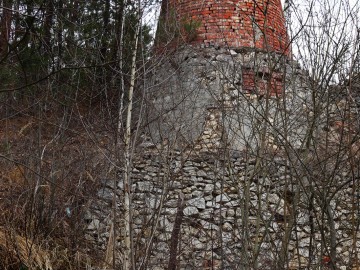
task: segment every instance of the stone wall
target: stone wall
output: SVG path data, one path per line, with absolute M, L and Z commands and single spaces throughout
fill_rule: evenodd
M 359 186 L 352 180 L 347 168 L 334 175 L 336 182 L 321 178 L 312 180 L 308 177 L 307 168 L 286 165 L 290 162 L 281 156 L 264 156 L 260 158 L 249 153 L 236 151 L 205 152 L 188 149 L 181 152 L 169 149 L 169 145 L 156 146 L 149 146 L 143 149 L 133 162 L 132 184 L 133 234 L 136 261 L 138 267 L 145 261 L 145 269 L 166 269 L 169 260 L 170 248 L 176 215 L 181 211 L 183 218 L 180 224 L 181 232 L 179 236 L 178 259 L 179 269 L 325 269 L 329 268 L 330 247 L 334 242 L 338 269 L 350 269 L 360 257 L 359 204 Z M 113 192 L 112 183 L 104 183 L 104 188 L 99 193 L 99 201 L 93 205 L 92 213 L 89 217 L 89 239 L 94 240 L 103 250 L 108 239 L 110 225 L 112 196 Z M 122 226 L 121 204 L 118 204 L 119 222 L 118 226 L 119 256 L 121 256 Z M 118 201 L 121 201 L 123 188 L 120 180 L 117 191 Z M 321 201 L 318 192 L 333 192 L 327 195 L 328 201 Z M 178 201 L 180 195 L 184 196 L 186 202 L 184 208 L 179 208 Z
M 277 37 L 286 31 L 282 24 L 276 26 L 271 33 L 263 30 L 270 38 L 270 50 L 263 50 L 263 39 L 255 39 L 255 43 L 232 44 L 232 36 L 226 32 L 230 29 L 239 36 L 255 29 L 241 29 L 240 25 L 247 27 L 249 20 L 242 25 L 232 12 L 251 12 L 249 1 L 202 1 L 170 1 L 167 13 L 175 6 L 180 17 L 190 13 L 190 18 L 205 18 L 193 46 L 178 47 L 177 51 L 157 63 L 149 80 L 148 105 L 145 123 L 147 140 L 137 147 L 132 160 L 131 193 L 133 250 L 136 267 L 140 269 L 166 269 L 171 255 L 176 253 L 178 269 L 352 269 L 359 266 L 360 254 L 360 225 L 359 156 L 353 129 L 344 129 L 358 112 L 349 113 L 346 106 L 339 106 L 340 102 L 329 103 L 326 90 L 320 93 L 300 67 L 285 54 L 279 53 L 285 44 Z M 104 251 L 109 240 L 111 224 L 115 220 L 118 264 L 121 264 L 124 223 L 121 204 L 123 197 L 122 171 L 118 179 L 105 181 L 87 218 L 89 222 L 89 238 Z M 271 16 L 277 25 L 283 19 L 279 1 L 270 1 L 269 12 L 275 12 Z M 225 39 L 236 48 L 220 47 L 217 43 L 224 42 L 219 34 L 227 34 Z M 212 24 L 216 18 L 224 31 L 217 32 Z M 237 38 L 234 42 L 251 42 L 251 36 L 244 39 Z M 176 250 L 172 249 L 175 239 L 179 240 Z M 180 228 L 178 235 L 173 228 Z M 239 29 L 232 27 L 238 23 Z M 323 105 L 319 100 L 327 100 Z
M 298 146 L 302 143 L 302 135 L 305 129 L 307 116 L 305 111 L 311 109 L 311 97 L 307 89 L 308 79 L 297 63 L 280 54 L 272 53 L 266 53 L 254 50 L 235 50 L 212 46 L 203 48 L 186 46 L 167 57 L 154 69 L 150 84 L 154 86 L 148 97 L 152 102 L 148 112 L 146 121 L 150 123 L 149 132 L 154 142 L 158 142 L 167 139 L 176 144 L 176 148 L 180 149 L 184 146 L 197 142 L 200 136 L 204 135 L 205 130 L 208 126 L 206 119 L 219 119 L 214 132 L 218 138 L 226 136 L 229 143 L 233 149 L 240 150 L 257 140 L 258 133 L 251 135 L 254 125 L 271 125 L 276 124 L 278 128 L 288 115 L 299 117 L 289 131 L 289 140 L 295 140 Z M 286 99 L 287 108 L 284 108 L 284 99 Z
M 334 104 L 325 103 L 323 112 L 317 116 L 315 128 L 312 121 L 315 111 L 322 107 L 313 108 L 312 97 L 315 90 L 310 88 L 309 80 L 297 64 L 275 53 L 269 54 L 254 50 L 242 51 L 224 49 L 216 46 L 200 48 L 186 47 L 159 64 L 152 77 L 151 107 L 146 119 L 149 123 L 148 137 L 135 151 L 132 162 L 133 169 L 131 191 L 133 247 L 136 264 L 139 269 L 166 269 L 174 241 L 174 226 L 180 226 L 177 249 L 178 269 L 331 269 L 332 263 L 336 264 L 337 269 L 346 270 L 359 265 L 360 253 L 360 235 L 359 226 L 360 202 L 358 154 L 352 129 L 339 128 L 339 123 L 346 127 L 357 112 L 350 113 L 346 111 L 349 106 L 340 106 L 344 100 L 334 100 Z M 114 188 L 114 178 L 103 182 L 103 187 L 87 218 L 89 222 L 89 240 L 105 251 L 113 218 Z M 272 95 L 257 91 L 247 91 L 243 87 L 243 68 L 258 74 L 282 74 L 284 83 L 279 94 Z M 123 197 L 122 171 L 115 182 L 117 259 L 121 263 L 124 223 L 121 204 Z M 305 148 L 310 130 L 314 135 L 315 145 Z M 257 78 L 266 82 L 271 76 Z M 184 205 L 178 203 L 182 196 L 185 201 Z M 272 83 L 263 83 L 271 88 Z

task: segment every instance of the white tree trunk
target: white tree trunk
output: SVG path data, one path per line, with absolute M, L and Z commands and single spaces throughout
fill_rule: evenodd
M 137 51 L 140 31 L 141 25 L 141 15 L 139 11 L 139 15 L 135 35 L 135 43 L 132 57 L 131 70 L 130 85 L 128 93 L 128 103 L 126 119 L 126 127 L 124 140 L 125 142 L 125 149 L 124 153 L 125 161 L 125 171 L 123 180 L 124 182 L 124 205 L 125 237 L 124 241 L 125 247 L 124 253 L 123 268 L 125 270 L 130 270 L 131 268 L 131 206 L 131 140 L 131 124 L 132 120 L 133 98 L 134 88 L 136 77 L 136 69 Z

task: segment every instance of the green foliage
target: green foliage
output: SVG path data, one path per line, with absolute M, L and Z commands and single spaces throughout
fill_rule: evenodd
M 0 54 L 0 75 L 1 83 L 0 90 L 22 88 L 22 96 L 50 95 L 61 103 L 77 99 L 86 100 L 99 99 L 107 91 L 118 92 L 117 77 L 121 74 L 128 74 L 131 60 L 131 52 L 134 45 L 134 30 L 138 19 L 137 8 L 135 4 L 122 1 L 113 2 L 109 0 L 101 1 L 56 1 L 51 5 L 39 0 L 18 0 L 21 12 L 11 14 L 11 19 L 13 26 L 11 36 L 10 52 L 3 59 Z M 142 29 L 141 45 L 138 53 L 146 55 L 137 59 L 146 59 L 152 39 L 150 35 L 150 27 L 145 25 Z M 124 18 L 125 26 L 123 37 L 123 69 L 120 71 L 119 62 L 120 36 L 121 22 Z M 62 96 L 64 100 L 57 100 Z M 15 1 L 11 3 L 15 7 Z M 122 18 L 123 9 L 125 14 Z
M 19 270 L 28 270 L 28 267 L 26 265 L 22 264 L 21 265 Z
M 158 25 L 157 36 L 157 42 L 165 44 L 169 42 L 174 41 L 180 38 L 185 41 L 190 42 L 194 40 L 197 36 L 199 27 L 201 26 L 201 21 L 192 18 L 184 17 L 179 21 L 176 15 L 175 10 L 170 10 L 166 16 L 167 17 L 160 18 Z
M 195 39 L 197 36 L 197 32 L 199 28 L 201 25 L 201 21 L 193 19 L 186 19 L 182 21 L 182 26 L 185 32 L 187 39 L 187 41 L 191 41 Z
M 167 12 L 169 13 L 164 16 L 160 17 L 158 23 L 156 40 L 158 43 L 162 43 L 165 44 L 179 37 L 180 33 L 180 29 L 178 24 L 177 21 L 176 14 L 174 9 L 172 9 Z

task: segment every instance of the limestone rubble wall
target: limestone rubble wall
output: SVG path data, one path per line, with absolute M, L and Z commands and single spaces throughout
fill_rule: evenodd
M 297 63 L 280 54 L 272 53 L 266 53 L 254 50 L 231 50 L 218 47 L 191 47 L 187 46 L 168 56 L 154 68 L 150 80 L 150 85 L 154 86 L 147 97 L 151 102 L 145 119 L 148 123 L 150 136 L 153 141 L 157 143 L 166 139 L 177 144 L 178 149 L 197 141 L 207 127 L 207 121 L 214 118 L 218 118 L 218 125 L 212 127 L 211 133 L 218 137 L 221 132 L 225 133 L 232 149 L 240 150 L 257 140 L 252 131 L 254 126 L 269 125 L 275 125 L 281 129 L 276 132 L 281 132 L 286 128 L 283 124 L 285 118 L 291 117 L 291 128 L 287 132 L 292 143 L 298 146 L 302 144 L 303 134 L 308 125 L 309 113 L 312 109 L 311 92 L 307 90 L 308 79 Z
M 317 179 L 312 184 L 301 169 L 289 168 L 283 158 L 260 159 L 243 152 L 229 151 L 207 153 L 191 150 L 181 152 L 169 150 L 168 145 L 161 148 L 143 149 L 142 153 L 133 161 L 132 184 L 133 233 L 135 256 L 139 267 L 144 258 L 148 259 L 145 269 L 166 269 L 169 260 L 171 237 L 178 208 L 178 195 L 183 194 L 186 202 L 179 236 L 178 255 L 179 269 L 232 269 L 327 269 L 326 258 L 328 258 L 331 241 L 336 240 L 336 249 L 337 269 L 349 269 L 360 258 L 359 203 L 359 187 L 349 180 L 350 176 L 344 172 L 336 177 L 337 181 L 327 188 L 335 193 L 325 206 L 312 196 L 310 191 L 322 183 L 324 179 Z M 89 218 L 89 236 L 100 248 L 105 249 L 109 234 L 113 190 L 110 183 L 104 183 L 103 189 L 99 191 L 99 199 Z M 119 204 L 118 242 L 120 255 L 122 237 L 121 204 Z M 119 203 L 122 197 L 122 185 L 119 181 L 117 193 Z
M 339 130 L 338 124 L 345 111 L 336 103 L 324 103 L 325 109 L 317 116 L 315 131 L 312 122 L 315 109 L 311 100 L 316 90 L 310 88 L 307 77 L 297 64 L 277 54 L 267 54 L 256 51 L 235 51 L 217 47 L 195 48 L 187 47 L 168 58 L 155 69 L 152 78 L 151 109 L 147 116 L 150 138 L 137 147 L 132 160 L 131 192 L 133 252 L 137 267 L 141 269 L 166 269 L 170 257 L 174 226 L 180 226 L 179 240 L 177 254 L 179 269 L 330 269 L 333 262 L 338 269 L 344 270 L 359 266 L 360 254 L 360 233 L 359 229 L 360 201 L 358 157 L 354 144 L 348 144 L 347 138 L 355 138 L 349 129 Z M 114 179 L 106 180 L 86 218 L 89 222 L 87 238 L 105 252 L 110 235 L 110 229 L 113 221 L 114 195 L 116 199 L 116 221 L 117 261 L 121 264 L 124 222 L 121 202 L 123 198 L 122 172 L 119 173 L 115 192 L 113 187 Z M 271 87 L 271 75 L 282 74 L 281 94 L 270 91 L 263 93 L 256 87 L 250 91 L 244 88 L 244 69 L 253 72 L 256 76 L 254 83 Z M 306 147 L 307 135 L 311 130 L 315 135 L 313 147 Z M 185 201 L 184 210 L 179 205 L 179 199 L 183 194 Z M 183 216 L 182 220 L 174 225 L 176 217 Z

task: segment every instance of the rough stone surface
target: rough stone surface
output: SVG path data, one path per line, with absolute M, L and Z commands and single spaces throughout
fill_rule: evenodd
M 306 192 L 309 186 L 303 186 L 296 181 L 288 182 L 291 177 L 282 177 L 285 164 L 280 158 L 265 162 L 255 178 L 251 175 L 244 174 L 253 161 L 244 154 L 229 152 L 226 159 L 219 160 L 220 153 L 197 151 L 186 152 L 175 151 L 170 156 L 182 165 L 176 173 L 171 171 L 171 167 L 160 161 L 165 157 L 157 150 L 148 150 L 133 161 L 134 168 L 143 168 L 133 172 L 133 182 L 136 187 L 140 187 L 144 177 L 154 170 L 164 173 L 149 178 L 148 183 L 152 188 L 146 189 L 134 189 L 133 197 L 140 198 L 132 201 L 133 217 L 133 229 L 136 249 L 141 259 L 141 253 L 151 240 L 153 245 L 149 259 L 149 269 L 153 269 L 151 265 L 165 269 L 167 265 L 172 232 L 176 215 L 178 211 L 178 192 L 191 195 L 186 199 L 186 206 L 183 212 L 184 218 L 181 224 L 179 257 L 180 269 L 192 269 L 201 267 L 211 261 L 219 261 L 229 269 L 235 269 L 234 265 L 242 264 L 245 254 L 253 254 L 254 243 L 258 240 L 261 247 L 257 256 L 258 267 L 250 266 L 246 269 L 278 269 L 272 263 L 277 262 L 281 247 L 286 247 L 287 255 L 288 269 L 304 269 L 311 257 L 313 265 L 311 269 L 317 269 L 316 265 L 323 260 L 321 250 L 330 243 L 329 223 L 318 224 L 313 220 L 321 220 L 322 216 L 321 206 L 313 201 L 314 210 L 309 213 L 309 200 Z M 330 205 L 334 218 L 338 260 L 342 262 L 342 266 L 349 265 L 360 253 L 360 232 L 354 231 L 353 222 L 359 222 L 358 215 L 359 208 L 352 208 L 353 193 L 359 194 L 359 187 L 354 187 L 343 177 L 333 185 L 343 183 L 344 187 L 339 191 Z M 88 214 L 87 218 L 92 220 L 88 228 L 89 236 L 102 250 L 109 236 L 111 208 L 98 207 L 99 211 Z M 212 177 L 193 179 L 191 171 L 201 171 L 212 172 Z M 179 182 L 177 189 L 172 190 L 167 188 L 173 182 Z M 283 242 L 286 231 L 290 231 L 288 242 Z M 269 175 L 268 168 L 273 168 L 273 173 Z M 250 188 L 255 185 L 254 193 Z M 119 237 L 124 234 L 120 230 Z M 247 252 L 243 252 L 246 244 Z M 154 193 L 154 188 L 160 191 Z M 219 194 L 213 191 L 219 189 Z M 220 269 L 218 264 L 214 269 Z
M 268 125 L 276 125 L 279 132 L 286 128 L 283 124 L 285 116 L 278 111 L 287 112 L 286 117 L 293 116 L 300 119 L 288 119 L 292 124 L 291 128 L 286 131 L 292 144 L 298 147 L 302 145 L 304 137 L 304 123 L 312 107 L 311 96 L 306 90 L 308 80 L 305 72 L 300 69 L 298 64 L 283 55 L 271 52 L 267 53 L 248 50 L 232 56 L 229 49 L 212 47 L 200 48 L 188 46 L 179 48 L 176 53 L 170 55 L 153 71 L 151 84 L 156 85 L 156 89 L 151 92 L 150 98 L 154 104 L 149 109 L 150 134 L 156 143 L 163 143 L 165 138 L 170 146 L 179 149 L 192 145 L 197 150 L 208 152 L 223 147 L 226 137 L 226 142 L 232 149 L 243 150 L 249 145 L 253 146 L 259 141 L 258 134 L 253 132 L 253 124 L 265 124 L 263 116 L 266 115 Z M 267 146 L 275 152 L 279 147 L 276 141 L 276 134 L 269 130 L 267 136 Z M 193 167 L 189 166 L 190 173 L 194 176 L 208 178 L 208 171 L 195 172 Z
M 155 140 L 150 144 L 143 144 L 132 160 L 131 191 L 132 227 L 136 268 L 146 259 L 147 269 L 166 269 L 168 263 L 173 229 L 180 225 L 178 252 L 179 269 L 326 269 L 330 247 L 335 251 L 339 269 L 351 269 L 355 262 L 360 260 L 360 234 L 359 229 L 360 198 L 357 148 L 352 152 L 351 163 L 346 160 L 347 154 L 336 155 L 324 151 L 325 145 L 341 149 L 339 141 L 351 133 L 338 132 L 345 123 L 341 115 L 350 115 L 346 121 L 352 122 L 354 113 L 343 108 L 339 102 L 327 107 L 326 116 L 321 112 L 317 115 L 316 138 L 311 138 L 319 143 L 319 149 L 304 148 L 308 143 L 307 133 L 311 128 L 315 110 L 311 95 L 308 91 L 309 79 L 296 62 L 290 60 L 284 46 L 286 41 L 277 38 L 284 33 L 281 11 L 277 10 L 267 26 L 282 24 L 272 29 L 258 29 L 248 21 L 241 25 L 239 13 L 248 14 L 254 1 L 204 1 L 181 1 L 170 0 L 169 4 L 182 3 L 174 16 L 181 16 L 187 13 L 209 18 L 200 28 L 194 42 L 204 46 L 182 46 L 154 68 L 149 84 L 155 86 L 149 96 L 151 103 L 148 115 L 150 137 Z M 86 218 L 89 222 L 87 238 L 104 251 L 109 239 L 109 232 L 113 218 L 112 206 L 114 193 L 111 187 L 105 185 L 98 193 L 99 200 L 95 202 Z M 124 187 L 120 179 L 116 191 L 117 205 L 116 220 L 118 251 L 122 255 L 124 234 L 123 195 Z M 185 201 L 182 224 L 175 224 L 176 217 L 182 216 L 178 197 L 183 197 Z M 270 37 L 270 50 L 264 50 L 261 31 Z M 222 45 L 220 33 L 225 34 L 231 48 Z M 256 8 L 255 21 L 264 19 Z M 224 28 L 223 32 L 214 29 L 217 22 Z M 280 6 L 280 1 L 270 0 L 271 5 Z M 256 36 L 249 39 L 245 30 Z M 240 45 L 239 35 L 246 36 Z M 235 39 L 228 31 L 232 26 Z M 258 8 L 268 1 L 262 1 Z

